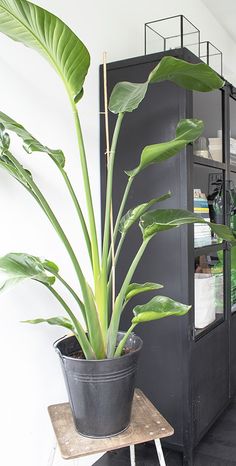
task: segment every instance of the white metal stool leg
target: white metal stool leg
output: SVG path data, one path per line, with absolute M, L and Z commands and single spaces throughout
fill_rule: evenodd
M 135 466 L 136 465 L 135 460 L 135 447 L 134 445 L 130 445 L 130 460 L 131 466 Z
M 161 466 L 166 466 L 166 465 L 163 453 L 161 444 L 160 439 L 154 439 L 156 448 L 159 461 L 160 465 Z

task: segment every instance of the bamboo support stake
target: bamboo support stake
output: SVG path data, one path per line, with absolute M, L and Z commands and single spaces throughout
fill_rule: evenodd
M 104 94 L 104 110 L 105 126 L 106 146 L 107 164 L 107 168 L 109 164 L 110 152 L 109 126 L 108 115 L 108 106 L 107 83 L 107 54 L 105 51 L 103 54 L 103 72 Z M 112 264 L 111 268 L 112 282 L 112 309 L 114 309 L 115 297 L 115 249 L 113 235 L 114 231 L 113 208 L 111 204 L 110 219 L 110 226 L 111 246 Z

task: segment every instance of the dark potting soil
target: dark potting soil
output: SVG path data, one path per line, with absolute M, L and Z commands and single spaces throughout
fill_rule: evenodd
M 69 355 L 71 357 L 77 359 L 85 359 L 85 357 L 82 351 L 83 350 L 79 350 L 79 351 L 74 352 Z
M 82 351 L 83 350 L 78 350 L 80 351 L 76 351 L 70 354 L 69 357 L 71 357 L 77 359 L 86 359 Z M 132 348 L 124 348 L 122 352 L 121 356 L 128 354 L 134 351 Z

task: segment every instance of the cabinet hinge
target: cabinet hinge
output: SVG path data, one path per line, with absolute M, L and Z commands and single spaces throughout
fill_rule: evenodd
M 194 340 L 195 332 L 194 328 L 190 328 L 188 334 L 189 332 L 189 340 Z

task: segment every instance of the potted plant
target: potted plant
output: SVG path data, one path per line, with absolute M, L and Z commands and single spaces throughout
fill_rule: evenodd
M 138 324 L 174 315 L 181 316 L 187 313 L 191 306 L 177 302 L 168 297 L 158 295 L 143 305 L 135 306 L 130 328 L 124 332 L 119 331 L 120 318 L 128 301 L 140 293 L 162 288 L 161 283 L 132 283 L 132 278 L 149 242 L 156 233 L 187 224 L 206 221 L 191 212 L 178 209 L 151 209 L 157 204 L 171 196 L 168 192 L 137 206 L 125 213 L 126 200 L 131 186 L 140 172 L 151 164 L 158 163 L 175 155 L 188 144 L 196 140 L 203 132 L 203 122 L 196 119 L 181 120 L 177 126 L 175 139 L 145 147 L 142 152 L 139 165 L 127 173 L 127 184 L 117 217 L 113 226 L 112 213 L 112 194 L 113 170 L 118 136 L 126 114 L 136 109 L 145 97 L 148 87 L 166 79 L 188 89 L 206 92 L 223 87 L 224 81 L 204 63 L 194 65 L 170 56 L 163 58 L 149 75 L 144 83 L 121 82 L 114 87 L 109 102 L 109 110 L 118 115 L 110 147 L 108 142 L 108 160 L 106 202 L 102 248 L 99 248 L 91 190 L 91 182 L 88 172 L 85 149 L 77 105 L 83 96 L 83 86 L 90 62 L 89 52 L 79 38 L 58 18 L 44 9 L 25 0 L 0 0 L 0 31 L 17 41 L 40 52 L 52 65 L 63 81 L 73 112 L 80 156 L 87 210 L 87 222 L 65 167 L 65 157 L 61 150 L 51 149 L 40 142 L 20 124 L 0 111 L 0 165 L 23 186 L 40 206 L 62 241 L 70 258 L 77 277 L 81 295 L 67 283 L 54 262 L 24 253 L 10 253 L 0 259 L 0 270 L 6 275 L 1 287 L 2 291 L 12 285 L 29 278 L 41 283 L 55 296 L 67 315 L 27 321 L 33 324 L 44 322 L 64 327 L 74 334 L 62 338 L 54 344 L 61 360 L 73 415 L 78 431 L 84 435 L 98 437 L 117 434 L 128 427 L 134 390 L 136 364 L 143 341 L 132 332 Z M 52 209 L 30 172 L 18 160 L 12 152 L 9 132 L 21 137 L 26 153 L 39 152 L 46 153 L 56 165 L 68 188 L 85 240 L 93 274 L 93 284 L 89 284 L 83 272 L 80 261 Z M 123 284 L 115 295 L 114 270 L 130 227 L 139 220 L 141 231 L 140 247 L 128 269 L 124 271 Z M 83 325 L 55 287 L 56 280 L 60 281 L 73 298 L 84 319 Z M 224 240 L 231 241 L 235 238 L 227 226 L 208 223 L 213 231 Z

